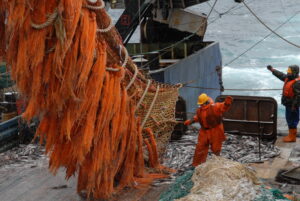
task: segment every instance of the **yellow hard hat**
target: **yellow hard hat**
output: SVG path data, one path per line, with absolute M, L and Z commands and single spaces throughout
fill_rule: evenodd
M 202 105 L 203 104 L 209 100 L 209 96 L 208 98 L 207 94 L 203 93 L 198 97 L 198 105 Z

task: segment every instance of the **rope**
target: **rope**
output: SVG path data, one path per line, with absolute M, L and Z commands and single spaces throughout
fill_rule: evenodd
M 238 3 L 237 5 L 233 6 L 229 9 L 227 11 L 220 13 L 221 12 L 216 12 L 219 14 L 219 18 L 218 19 L 222 17 L 222 15 L 224 15 L 230 13 L 232 11 L 238 10 L 239 9 L 243 7 L 241 4 L 240 7 Z M 253 0 L 250 2 L 248 3 L 252 3 L 255 1 Z M 212 6 L 207 2 L 209 4 L 210 8 Z M 212 22 L 211 22 L 212 24 L 215 20 Z
M 136 65 L 132 65 L 134 66 L 134 70 L 135 70 L 134 74 L 128 85 L 126 86 L 126 90 L 128 90 L 134 82 L 138 74 L 138 69 Z
M 120 59 L 122 60 L 123 59 L 122 56 L 122 50 L 123 46 L 120 44 L 118 47 Z
M 284 4 L 282 1 L 283 0 L 280 0 L 280 2 L 282 10 L 283 13 L 286 18 L 288 17 L 286 11 Z M 300 33 L 295 27 L 290 24 L 290 26 L 288 27 L 290 27 L 296 32 L 300 34 Z
M 138 110 L 140 105 L 143 101 L 146 95 L 151 84 L 151 80 L 148 80 L 147 85 L 141 98 L 138 103 L 136 107 L 136 110 Z
M 221 13 L 215 9 L 212 9 L 220 16 L 223 14 Z M 208 5 L 211 9 L 212 7 L 209 2 L 206 2 L 207 6 Z
M 224 89 L 226 92 L 226 90 L 229 91 L 268 91 L 283 90 L 281 89 L 265 89 L 267 88 L 263 89 L 239 89 L 227 88 L 229 89 Z M 193 88 L 205 89 L 216 90 L 221 90 L 218 88 L 211 88 L 196 86 L 184 86 L 182 87 Z
M 157 98 L 160 87 L 158 84 L 155 95 L 150 106 L 148 111 L 142 123 L 141 128 L 143 128 L 152 110 L 155 102 Z
M 123 62 L 122 67 L 125 67 L 127 64 L 129 57 L 129 55 L 127 50 L 123 45 L 122 47 L 124 48 L 125 52 L 125 58 Z
M 211 8 L 210 12 L 208 13 L 207 18 L 208 19 L 214 9 L 216 4 L 218 0 L 215 0 L 215 1 L 212 7 Z M 192 35 L 195 35 L 199 30 L 200 32 L 201 25 L 198 30 Z
M 239 9 L 243 7 L 241 4 L 238 8 L 238 5 L 240 4 L 238 4 L 232 7 L 226 11 L 220 14 L 223 15 L 224 15 L 231 12 L 232 11 L 238 10 Z M 256 0 L 253 0 L 249 2 L 250 4 L 254 2 Z
M 117 72 L 121 69 L 115 68 L 107 67 L 106 70 L 108 71 Z
M 110 31 L 113 27 L 113 25 L 114 27 L 113 22 L 110 16 L 108 15 L 110 21 L 108 27 L 104 29 L 97 29 L 97 32 L 104 33 Z
M 88 4 L 84 5 L 83 4 L 83 8 L 88 8 L 88 9 L 96 11 L 101 9 L 105 8 L 105 4 L 102 0 L 98 0 L 102 3 L 101 4 L 100 6 L 93 6 Z M 94 2 L 89 1 L 89 2 L 94 3 Z
M 300 48 L 300 46 L 284 38 L 276 32 L 273 30 L 260 19 L 251 9 L 243 0 L 242 2 L 246 7 L 253 15 L 258 21 L 273 33 L 280 38 L 286 42 L 298 48 Z M 299 13 L 298 11 L 297 14 Z
M 260 68 L 263 66 L 259 66 L 253 65 L 254 66 L 248 65 L 250 66 L 246 65 L 240 65 L 238 66 L 230 66 L 230 68 Z M 287 66 L 277 66 L 276 64 L 276 68 L 287 68 Z M 223 68 L 227 66 L 225 64 L 225 66 Z
M 272 31 L 263 38 L 257 42 L 249 48 L 240 54 L 236 57 L 226 64 L 224 65 L 227 66 L 232 63 L 239 58 L 245 54 L 257 45 L 267 38 L 275 32 L 273 32 Z M 291 20 L 293 18 L 297 15 L 298 15 L 299 12 L 295 14 L 285 21 L 285 22 L 280 25 L 275 29 L 274 30 L 276 31 Z
M 55 8 L 53 13 L 50 15 L 49 16 L 46 22 L 45 22 L 41 24 L 36 24 L 32 22 L 31 21 L 31 26 L 36 29 L 42 29 L 50 25 L 54 22 L 58 15 L 58 11 L 57 8 Z
M 46 51 L 45 53 L 48 54 L 54 51 L 55 50 L 55 46 L 51 48 Z

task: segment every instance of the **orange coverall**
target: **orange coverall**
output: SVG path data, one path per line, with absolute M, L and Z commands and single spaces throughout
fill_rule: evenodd
M 212 152 L 216 155 L 220 155 L 222 144 L 225 139 L 224 129 L 222 121 L 222 114 L 228 110 L 232 102 L 232 97 L 228 96 L 223 103 L 214 103 L 212 99 L 210 99 L 210 103 L 207 105 L 203 105 L 197 109 L 196 115 L 194 117 L 192 121 L 195 122 L 199 122 L 201 126 L 198 136 L 198 142 L 195 151 L 192 165 L 195 167 L 200 164 L 205 162 L 208 154 L 209 146 L 211 146 Z

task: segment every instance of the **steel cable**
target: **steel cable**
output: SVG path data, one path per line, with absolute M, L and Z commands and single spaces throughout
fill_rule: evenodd
M 274 33 L 276 33 L 273 31 L 276 31 L 291 20 L 293 18 L 297 15 L 300 13 L 298 12 L 292 16 L 283 23 L 276 28 L 260 40 L 256 42 L 256 43 L 246 50 L 233 59 L 224 65 L 227 66 L 232 63 L 239 58 L 245 54 L 257 45 L 263 41 L 267 38 Z
M 224 88 L 224 91 L 272 91 L 283 90 L 281 89 L 270 89 L 266 88 L 258 89 L 247 89 L 243 88 L 245 89 L 231 88 Z M 182 87 L 193 88 L 203 89 L 216 90 L 220 90 L 220 88 L 211 88 L 207 87 L 195 86 L 189 86 L 187 85 Z
M 246 7 L 258 21 L 273 33 L 280 38 L 286 42 L 298 48 L 300 48 L 300 46 L 286 39 L 276 32 L 274 31 L 277 31 L 272 29 L 262 21 L 252 10 L 243 0 L 242 2 Z M 297 14 L 300 12 L 295 13 Z

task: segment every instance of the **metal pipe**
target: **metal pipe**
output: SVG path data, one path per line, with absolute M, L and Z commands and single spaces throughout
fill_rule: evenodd
M 17 116 L 4 122 L 0 123 L 0 132 L 1 132 L 9 128 L 10 127 L 17 126 L 18 124 L 18 122 L 21 117 L 22 116 Z
M 18 127 L 12 127 L 14 128 L 10 128 L 2 132 L 0 132 L 0 142 L 9 139 L 7 138 L 11 138 L 14 137 L 18 135 Z
M 258 134 L 259 142 L 259 161 L 257 162 L 261 162 L 261 143 L 263 128 L 265 127 L 261 126 L 264 124 L 261 124 L 260 119 L 260 105 L 261 101 L 259 99 L 257 103 L 258 104 L 257 109 L 258 107 L 257 115 L 258 119 L 257 117 L 258 121 L 258 128 L 259 136 Z

